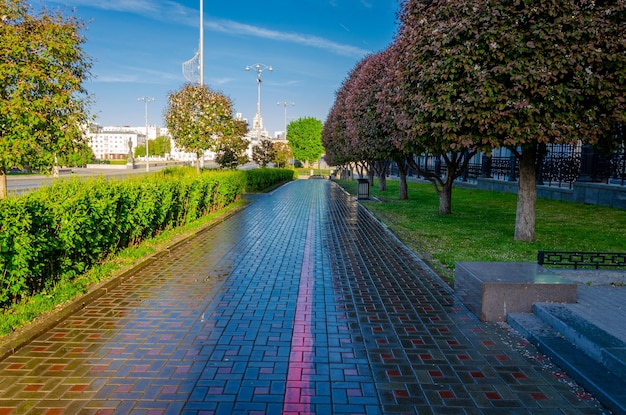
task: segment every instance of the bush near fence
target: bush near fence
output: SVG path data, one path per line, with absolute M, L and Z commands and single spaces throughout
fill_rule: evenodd
M 119 180 L 101 178 L 88 180 L 71 179 L 21 196 L 0 200 L 0 309 L 48 289 L 61 280 L 71 280 L 118 251 L 156 235 L 165 230 L 184 225 L 237 201 L 248 188 L 257 190 L 274 182 L 287 180 L 294 175 L 292 170 L 278 171 L 268 170 L 263 173 L 252 171 L 204 172 L 198 176 L 193 169 L 174 168 L 140 178 Z

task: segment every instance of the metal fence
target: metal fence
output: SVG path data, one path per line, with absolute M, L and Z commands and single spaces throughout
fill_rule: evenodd
M 623 143 L 618 150 L 608 155 L 600 153 L 591 146 L 581 145 L 572 146 L 568 145 L 548 145 L 544 155 L 537 160 L 538 173 L 537 178 L 537 184 L 542 185 L 571 188 L 573 183 L 577 181 L 604 183 L 626 186 L 626 147 Z M 468 168 L 458 180 L 470 182 L 474 182 L 479 178 L 490 178 L 506 181 L 517 181 L 519 177 L 519 161 L 508 149 L 499 149 L 490 156 L 480 153 L 474 156 L 468 164 Z M 446 164 L 442 157 L 429 155 L 416 155 L 413 159 L 423 172 L 445 176 Z M 390 174 L 397 175 L 397 168 L 394 164 L 390 169 Z M 409 176 L 419 176 L 416 171 L 410 170 Z

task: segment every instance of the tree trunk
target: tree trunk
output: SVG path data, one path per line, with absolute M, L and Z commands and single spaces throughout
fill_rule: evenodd
M 459 173 L 458 169 L 460 157 L 458 153 L 455 153 L 455 157 L 445 157 L 446 165 L 446 173 L 445 180 L 440 179 L 440 185 L 441 187 L 438 192 L 439 198 L 439 215 L 448 215 L 452 213 L 452 192 L 455 178 L 458 177 Z
M 536 187 L 536 149 L 533 147 L 525 147 L 522 152 L 519 163 L 520 174 L 518 184 L 517 207 L 516 213 L 515 234 L 514 240 L 519 241 L 531 242 L 534 240 L 535 232 Z
M 7 182 L 7 177 L 6 173 L 4 169 L 0 168 L 0 199 L 4 199 L 8 197 Z
M 408 190 L 407 179 L 408 167 L 404 160 L 396 163 L 398 168 L 399 174 L 399 199 L 404 200 L 408 199 Z
M 379 191 L 383 192 L 387 190 L 387 168 L 390 162 L 386 161 L 377 161 L 374 165 L 376 168 L 376 173 L 378 174 L 379 178 Z
M 448 215 L 452 213 L 451 208 L 452 196 L 453 180 L 447 180 L 442 184 L 441 188 L 438 192 L 439 198 L 439 215 Z
M 201 153 L 196 153 L 196 170 L 197 174 L 199 174 L 201 173 L 201 169 L 200 164 Z
M 387 178 L 385 173 L 383 173 L 379 175 L 379 191 L 383 192 L 387 190 Z

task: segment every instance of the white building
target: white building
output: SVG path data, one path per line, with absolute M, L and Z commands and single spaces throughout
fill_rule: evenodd
M 91 148 L 95 158 L 99 160 L 126 160 L 130 151 L 134 152 L 134 149 L 139 145 L 145 144 L 145 134 L 140 134 L 136 131 L 123 127 L 104 127 L 93 124 L 88 130 L 86 134 Z
M 94 154 L 94 157 L 99 160 L 128 160 L 129 149 L 134 154 L 136 146 L 145 146 L 146 142 L 146 127 L 114 126 L 109 126 L 103 127 L 96 124 L 91 125 L 86 134 L 89 140 L 89 144 Z M 176 146 L 174 141 L 170 136 L 171 153 L 166 155 L 166 159 L 178 161 L 196 161 L 196 154 L 185 152 Z M 170 137 L 167 129 L 154 126 L 148 126 L 147 136 L 150 141 L 162 136 Z M 204 160 L 213 160 L 215 156 L 214 152 L 207 151 L 204 155 Z

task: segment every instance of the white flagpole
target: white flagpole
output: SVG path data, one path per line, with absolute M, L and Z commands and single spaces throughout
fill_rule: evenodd
M 200 74 L 200 85 L 203 86 L 204 84 L 204 41 L 203 18 L 203 1 L 205 0 L 200 0 L 200 46 L 199 44 L 200 52 L 199 50 L 200 56 L 199 68 Z

